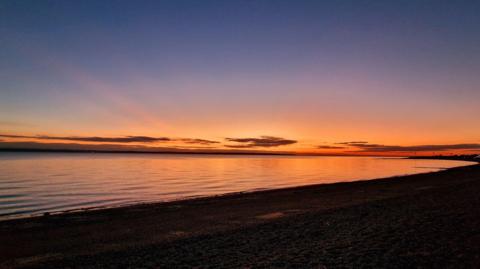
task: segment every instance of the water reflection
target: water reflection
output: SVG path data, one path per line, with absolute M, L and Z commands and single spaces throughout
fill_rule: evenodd
M 354 157 L 315 157 L 293 156 L 232 156 L 210 155 L 163 155 L 141 154 L 71 154 L 49 153 L 0 153 L 0 218 L 16 217 L 53 211 L 59 211 L 101 206 L 115 206 L 132 203 L 177 199 L 234 192 L 286 187 L 313 184 L 360 180 L 433 171 L 445 168 L 471 164 L 467 162 L 438 160 L 413 160 L 394 158 Z

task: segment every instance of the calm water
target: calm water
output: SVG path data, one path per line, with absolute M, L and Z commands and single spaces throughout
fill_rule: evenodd
M 242 191 L 247 191 L 332 182 L 351 181 L 434 171 L 451 167 L 469 165 L 470 162 L 434 160 L 413 160 L 394 158 L 354 157 L 249 156 L 188 155 L 116 154 L 74 154 L 52 153 L 0 153 L 0 219 L 22 217 L 50 212 L 96 207 L 115 206 L 143 202 L 172 200 Z

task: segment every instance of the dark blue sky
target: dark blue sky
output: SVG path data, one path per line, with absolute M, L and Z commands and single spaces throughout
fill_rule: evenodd
M 471 62 L 471 56 L 478 58 L 480 7 L 478 1 L 264 1 L 21 1 L 4 1 L 1 7 L 1 31 L 4 41 L 2 45 L 3 56 L 18 64 L 18 51 L 22 47 L 40 47 L 59 58 L 79 65 L 104 71 L 123 61 L 149 72 L 167 74 L 177 68 L 184 72 L 196 72 L 202 68 L 207 74 L 211 70 L 221 72 L 236 72 L 279 71 L 304 67 L 355 61 L 382 64 L 389 66 L 399 64 L 399 68 L 411 65 L 414 59 L 418 68 L 431 68 L 438 64 L 458 64 L 459 60 Z M 210 69 L 203 69 L 207 63 Z

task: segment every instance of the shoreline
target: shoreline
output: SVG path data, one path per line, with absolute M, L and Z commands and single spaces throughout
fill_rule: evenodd
M 4 243 L 0 248 L 0 268 L 10 268 L 36 266 L 47 264 L 58 264 L 87 257 L 104 257 L 106 253 L 129 253 L 128 249 L 148 249 L 155 245 L 174 244 L 189 245 L 181 241 L 191 238 L 221 234 L 228 234 L 241 230 L 313 214 L 326 214 L 365 204 L 373 204 L 419 194 L 427 194 L 442 189 L 447 189 L 464 184 L 480 185 L 480 163 L 472 165 L 425 173 L 379 179 L 311 185 L 259 191 L 235 193 L 174 201 L 138 204 L 128 206 L 81 211 L 0 221 L 0 237 Z

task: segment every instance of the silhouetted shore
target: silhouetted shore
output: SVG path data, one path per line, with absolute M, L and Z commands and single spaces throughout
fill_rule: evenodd
M 478 268 L 480 262 L 480 164 L 438 172 L 377 180 L 311 186 L 214 197 L 175 202 L 143 205 L 15 220 L 0 222 L 0 267 L 99 268 L 148 267 L 153 268 L 203 267 L 324 268 L 350 267 L 389 268 L 423 267 L 434 268 Z
M 465 161 L 480 162 L 480 155 L 478 154 L 469 154 L 467 155 L 446 155 L 426 156 L 412 156 L 408 158 L 413 159 L 427 159 L 446 160 L 454 160 Z

